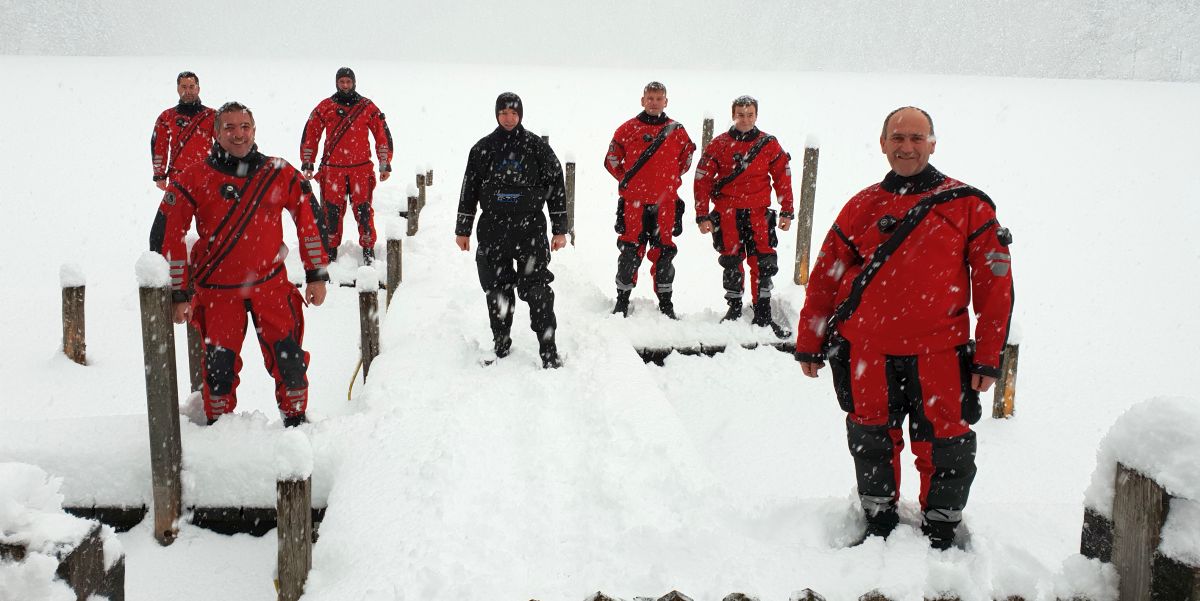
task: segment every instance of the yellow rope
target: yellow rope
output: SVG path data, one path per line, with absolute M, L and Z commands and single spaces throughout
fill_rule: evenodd
M 361 357 L 360 357 L 351 379 L 348 390 L 347 395 L 347 400 L 350 401 L 354 384 L 361 369 L 363 364 Z

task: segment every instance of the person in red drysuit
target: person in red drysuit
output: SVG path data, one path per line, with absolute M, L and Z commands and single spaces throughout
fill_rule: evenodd
M 664 111 L 668 103 L 666 87 L 658 81 L 645 85 L 641 101 L 643 112 L 622 124 L 615 132 L 605 160 L 605 168 L 619 182 L 616 227 L 619 253 L 616 279 L 617 297 L 613 313 L 628 316 L 630 296 L 637 280 L 637 272 L 643 257 L 648 254 L 660 311 L 671 319 L 676 319 L 672 302 L 674 271 L 672 262 L 678 251 L 672 237 L 681 233 L 684 204 L 678 194 L 683 175 L 689 170 L 696 147 L 681 124 L 669 118 Z
M 156 120 L 151 139 L 151 150 L 154 182 L 159 189 L 165 191 L 171 179 L 193 164 L 203 161 L 208 154 L 213 142 L 213 109 L 203 105 L 199 97 L 200 88 L 197 74 L 184 70 L 177 77 L 178 104 L 163 111 Z
M 771 306 L 772 278 L 778 271 L 778 260 L 774 248 L 777 244 L 775 211 L 770 209 L 772 186 L 781 206 L 777 227 L 787 232 L 794 217 L 789 156 L 774 137 L 757 129 L 758 102 L 748 95 L 734 99 L 731 109 L 734 124 L 728 131 L 714 138 L 704 150 L 696 170 L 694 188 L 696 219 L 701 233 L 712 233 L 714 247 L 719 253 L 719 263 L 723 268 L 723 281 L 728 310 L 722 321 L 739 319 L 742 314 L 742 298 L 744 281 L 743 258 L 749 265 L 754 316 L 752 324 L 770 328 L 778 338 L 786 338 L 792 334 L 773 320 Z M 716 209 L 709 214 L 710 200 Z
M 932 120 L 921 108 L 902 107 L 886 117 L 879 143 L 892 169 L 879 183 L 864 189 L 847 202 L 825 238 L 811 275 L 797 329 L 796 356 L 805 374 L 815 378 L 825 359 L 830 363 L 836 396 L 846 416 L 848 443 L 855 465 L 859 497 L 867 522 L 865 536 L 888 536 L 897 524 L 900 471 L 899 456 L 904 446 L 902 425 L 906 416 L 920 479 L 920 505 L 923 512 L 923 531 L 937 550 L 952 545 L 975 474 L 976 435 L 969 427 L 981 417 L 979 393 L 987 391 L 1000 375 L 1001 354 L 1008 335 L 1014 296 L 1008 231 L 998 224 L 994 204 L 986 194 L 940 173 L 928 161 L 936 145 Z M 970 302 L 977 316 L 974 343 L 969 340 Z
M 209 157 L 181 173 L 165 194 L 151 233 L 150 249 L 162 254 L 168 262 L 172 282 L 175 323 L 192 322 L 202 335 L 205 346 L 203 400 L 208 423 L 235 409 L 241 347 L 250 313 L 268 371 L 276 381 L 276 399 L 287 427 L 306 422 L 309 354 L 303 350 L 303 304 L 321 305 L 325 299 L 328 261 L 324 236 L 316 217 L 317 203 L 308 182 L 286 161 L 261 154 L 254 143 L 255 126 L 251 111 L 237 102 L 224 104 L 216 114 L 216 142 Z M 282 213 L 287 210 L 295 223 L 307 284 L 303 299 L 287 277 L 284 260 L 288 250 L 283 242 Z M 188 255 L 184 239 L 194 217 L 199 238 Z
M 372 199 L 376 183 L 368 134 L 374 138 L 380 181 L 386 181 L 392 172 L 393 141 L 383 113 L 371 100 L 357 93 L 355 73 L 349 67 L 342 67 L 336 72 L 335 79 L 337 90 L 332 96 L 321 101 L 310 114 L 303 131 L 300 146 L 301 168 L 306 178 L 313 179 L 318 145 L 324 133 L 325 141 L 315 176 L 320 185 L 324 226 L 330 238 L 329 256 L 335 260 L 342 236 L 342 223 L 348 203 L 352 209 L 358 228 L 364 263 L 371 264 L 375 259 L 374 246 L 378 236 L 374 227 Z

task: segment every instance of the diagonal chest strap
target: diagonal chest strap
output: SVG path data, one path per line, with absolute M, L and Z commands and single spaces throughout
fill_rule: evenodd
M 278 169 L 260 167 L 248 180 L 232 201 L 229 209 L 212 235 L 212 243 L 208 246 L 207 253 L 196 264 L 194 280 L 200 284 L 205 284 L 216 268 L 229 254 L 244 234 L 246 229 L 259 206 L 280 172 Z
M 333 151 L 336 147 L 344 138 L 352 126 L 354 121 L 365 111 L 367 103 L 360 100 L 342 120 L 328 138 L 325 147 L 320 164 L 324 166 L 327 162 Z
M 652 142 L 641 154 L 622 179 L 619 185 L 619 189 L 624 190 L 629 183 L 659 149 L 672 132 L 679 128 L 679 122 L 672 121 L 661 129 Z
M 177 143 L 171 154 L 171 159 L 168 168 L 168 172 L 173 168 L 174 164 L 185 146 L 190 139 L 199 129 L 200 124 L 212 113 L 211 108 L 199 114 L 196 119 L 191 120 L 186 128 L 184 128 L 177 137 Z
M 714 184 L 711 195 L 715 198 L 724 187 L 740 176 L 755 159 L 765 146 L 765 145 L 777 138 L 770 135 L 764 135 L 751 147 L 744 158 L 736 163 L 733 170 L 723 178 Z

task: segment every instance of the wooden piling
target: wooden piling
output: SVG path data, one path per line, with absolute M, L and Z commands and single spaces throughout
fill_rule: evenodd
M 86 365 L 85 316 L 85 285 L 62 287 L 62 335 L 63 351 L 66 356 L 74 362 L 81 365 Z
M 364 382 L 368 376 L 371 363 L 379 353 L 378 294 L 377 290 L 371 291 L 360 290 L 359 294 L 360 306 L 361 354 Z
M 154 517 L 154 536 L 164 546 L 173 542 L 177 533 L 176 523 L 180 515 L 181 505 L 181 456 L 174 335 L 172 321 L 173 306 L 170 287 L 139 287 L 145 378 L 146 382 Z
M 278 601 L 296 601 L 301 597 L 312 562 L 313 527 L 311 505 L 311 476 L 304 480 L 289 480 L 277 482 L 277 526 L 278 548 L 277 565 Z
M 419 215 L 420 209 L 418 196 L 409 196 L 407 199 L 407 214 L 406 212 L 407 227 L 406 236 L 414 236 L 418 232 L 419 222 Z
M 198 329 L 193 324 L 189 323 L 185 325 L 187 333 L 189 367 L 190 389 L 193 393 L 201 390 L 203 385 L 203 373 L 204 351 L 203 338 Z
M 1117 467 L 1115 493 L 1113 504 L 1114 538 L 1112 553 L 1112 562 L 1120 576 L 1119 597 L 1122 601 L 1151 601 L 1152 566 L 1156 549 L 1158 548 L 1170 498 L 1161 486 L 1144 475 L 1118 463 Z
M 422 173 L 418 173 L 416 176 L 416 183 L 418 190 L 418 212 L 424 208 L 426 204 L 426 174 Z
M 427 186 L 433 186 L 433 171 L 434 170 L 430 169 L 426 171 L 425 178 L 426 179 L 425 184 Z
M 566 203 L 567 217 L 567 226 L 570 245 L 575 246 L 575 194 L 576 164 L 573 162 L 566 162 L 565 169 Z
M 702 131 L 702 143 L 700 149 L 702 153 L 703 153 L 710 143 L 713 137 L 714 126 L 714 122 L 713 118 L 705 118 L 703 122 Z
M 804 153 L 802 181 L 796 219 L 796 253 L 794 275 L 794 284 L 806 286 L 809 278 L 811 245 L 816 183 L 819 158 L 819 147 L 806 147 Z
M 392 298 L 402 279 L 402 239 L 387 239 L 387 269 L 386 302 L 387 306 L 390 306 Z
M 1019 344 L 1007 344 L 1002 354 L 1001 371 L 1001 378 L 997 381 L 994 394 L 993 411 L 993 418 L 998 419 L 1012 417 L 1015 411 L 1015 399 L 1019 348 Z

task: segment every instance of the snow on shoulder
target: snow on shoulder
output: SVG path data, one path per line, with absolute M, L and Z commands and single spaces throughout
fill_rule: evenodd
M 82 267 L 76 263 L 66 263 L 60 266 L 59 275 L 61 288 L 67 288 L 80 287 L 86 285 L 86 279 Z
M 1085 496 L 1086 506 L 1111 519 L 1118 462 L 1146 476 L 1163 487 L 1172 498 L 1159 550 L 1165 555 L 1195 566 L 1200 566 L 1200 462 L 1195 461 L 1200 455 L 1200 405 L 1193 399 L 1174 397 L 1159 397 L 1134 405 L 1119 417 L 1101 442 L 1097 455 L 1097 466 Z
M 145 251 L 136 262 L 135 270 L 139 286 L 144 288 L 159 287 L 165 287 L 170 285 L 169 267 L 165 258 L 158 253 L 151 251 Z
M 278 472 L 278 481 L 305 480 L 311 476 L 314 464 L 313 450 L 309 439 L 305 433 L 296 428 L 287 428 L 283 434 L 276 438 L 274 447 L 275 453 L 275 462 Z

